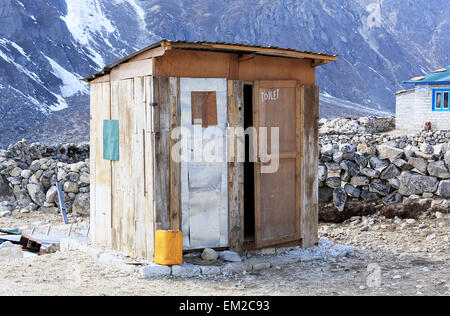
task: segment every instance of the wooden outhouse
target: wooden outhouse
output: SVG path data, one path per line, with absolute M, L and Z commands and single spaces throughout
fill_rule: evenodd
M 106 67 L 100 72 L 84 79 L 91 84 L 91 232 L 93 241 L 102 245 L 149 259 L 154 256 L 154 234 L 156 230 L 182 230 L 184 251 L 189 251 L 206 248 L 230 249 L 240 252 L 246 249 L 300 245 L 304 247 L 314 246 L 318 241 L 318 184 L 316 175 L 318 160 L 318 108 L 319 90 L 315 83 L 315 67 L 337 60 L 335 56 L 277 48 L 203 42 L 196 43 L 161 41 Z M 203 159 L 207 152 L 196 149 L 212 142 L 214 154 L 223 155 L 226 159 L 209 160 Z M 178 155 L 182 137 L 187 143 L 184 155 Z M 262 172 L 275 158 L 277 167 L 270 172 Z M 268 131 L 264 136 L 261 127 L 278 128 L 278 134 Z M 272 145 L 277 135 L 279 140 L 276 159 Z M 267 140 L 267 151 L 262 151 L 261 139 Z M 256 149 L 251 151 L 250 140 L 257 140 Z M 185 137 L 182 130 L 193 133 Z

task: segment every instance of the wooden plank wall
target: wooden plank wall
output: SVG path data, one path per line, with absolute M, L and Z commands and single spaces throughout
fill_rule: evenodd
M 319 87 L 310 85 L 304 85 L 301 90 L 302 122 L 303 137 L 302 141 L 303 147 L 302 182 L 302 198 L 301 219 L 302 247 L 307 248 L 315 246 L 318 242 L 318 180 L 317 176 L 319 149 L 318 148 L 318 128 L 319 106 Z
M 92 103 L 91 146 L 94 184 L 91 188 L 91 211 L 95 216 L 95 242 L 134 255 L 153 260 L 154 237 L 153 214 L 153 163 L 152 102 L 152 77 L 137 77 L 132 79 L 93 84 L 91 96 Z M 119 161 L 109 161 L 103 159 L 103 119 L 119 120 Z
M 244 240 L 244 163 L 235 161 L 228 164 L 229 185 L 228 189 L 229 199 L 229 233 L 230 249 L 242 253 Z M 244 85 L 243 81 L 229 80 L 228 83 L 228 122 L 231 127 L 240 127 L 244 128 L 244 98 L 243 91 Z M 243 137 L 237 137 L 233 142 L 228 144 L 235 158 L 238 151 L 238 143 L 245 145 L 245 136 Z

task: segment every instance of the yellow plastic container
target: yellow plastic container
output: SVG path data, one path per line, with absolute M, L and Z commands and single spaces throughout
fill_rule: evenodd
M 183 236 L 182 232 L 176 231 L 169 231 L 157 230 L 155 236 L 155 263 L 157 264 L 169 266 L 174 265 L 179 265 L 183 264 Z

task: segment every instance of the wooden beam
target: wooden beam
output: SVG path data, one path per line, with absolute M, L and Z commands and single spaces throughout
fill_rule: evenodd
M 254 53 L 252 54 L 246 54 L 239 57 L 239 63 L 241 63 L 255 58 L 256 56 L 256 54 Z
M 324 65 L 329 63 L 329 60 L 321 60 L 323 61 L 316 62 L 312 62 L 312 66 L 313 68 Z
M 180 162 L 176 162 L 172 159 L 171 154 L 173 147 L 178 141 L 177 139 L 173 139 L 170 136 L 169 144 L 170 148 L 169 152 L 170 176 L 170 229 L 176 231 L 181 231 L 181 166 Z M 170 128 L 171 132 L 175 129 L 181 126 L 181 106 L 179 97 L 180 93 L 180 82 L 179 78 L 170 78 L 170 103 L 169 103 L 171 114 L 171 124 Z
M 305 52 L 300 52 L 286 49 L 276 48 L 253 47 L 249 46 L 245 46 L 229 44 L 207 43 L 178 43 L 166 42 L 165 45 L 169 49 L 184 49 L 217 50 L 233 52 L 246 52 L 275 56 L 295 58 L 303 58 L 321 60 L 337 61 L 337 57 L 328 55 L 317 54 Z

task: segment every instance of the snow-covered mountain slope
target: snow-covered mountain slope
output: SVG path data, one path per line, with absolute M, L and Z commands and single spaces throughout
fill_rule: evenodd
M 0 145 L 24 137 L 43 140 L 58 139 L 61 133 L 77 138 L 73 132 L 85 127 L 88 108 L 88 87 L 77 79 L 95 72 L 105 65 L 134 51 L 161 39 L 197 41 L 222 41 L 275 46 L 339 54 L 339 62 L 318 68 L 318 82 L 324 95 L 321 110 L 322 115 L 333 116 L 339 113 L 352 114 L 393 112 L 394 106 L 394 92 L 402 87 L 402 81 L 411 77 L 449 64 L 448 55 L 450 48 L 450 17 L 447 12 L 448 0 L 350 0 L 346 1 L 324 0 L 197 0 L 0 0 Z M 70 115 L 70 120 L 59 119 L 58 115 L 62 117 Z

